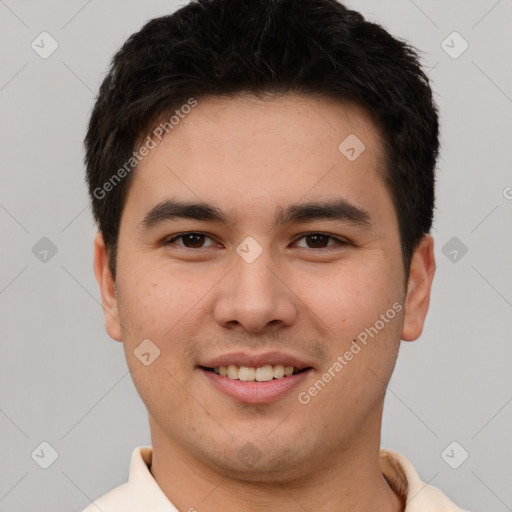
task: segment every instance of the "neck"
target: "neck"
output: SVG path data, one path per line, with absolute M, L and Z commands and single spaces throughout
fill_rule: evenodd
M 186 450 L 182 445 L 167 436 L 150 415 L 153 452 L 153 457 L 150 471 L 167 498 L 181 511 L 221 512 L 243 510 L 249 512 L 261 512 L 271 510 L 283 512 L 302 512 L 306 510 L 328 510 L 336 512 L 368 512 L 376 510 L 383 512 L 403 512 L 404 506 L 400 499 L 392 490 L 381 472 L 379 455 L 380 441 L 380 421 L 375 435 L 375 428 L 370 438 L 360 435 L 359 440 L 340 450 L 332 451 L 329 460 L 313 461 L 302 471 L 295 471 L 293 476 L 279 475 L 260 475 L 253 481 L 244 480 L 210 464 Z M 376 442 L 367 442 L 372 438 Z

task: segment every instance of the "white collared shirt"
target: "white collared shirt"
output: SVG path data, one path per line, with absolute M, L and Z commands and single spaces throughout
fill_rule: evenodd
M 152 446 L 141 446 L 134 449 L 131 459 L 129 481 L 119 486 L 92 502 L 83 512 L 179 512 L 162 491 L 148 468 L 152 458 Z M 406 502 L 405 512 L 468 512 L 461 509 L 448 499 L 442 491 L 421 481 L 412 464 L 401 454 L 392 450 L 380 449 L 381 470 L 389 484 Z M 189 510 L 195 510 L 192 506 Z

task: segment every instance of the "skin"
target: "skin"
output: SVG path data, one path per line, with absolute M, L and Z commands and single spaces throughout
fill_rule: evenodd
M 100 233 L 95 238 L 95 273 L 101 289 L 107 332 L 115 340 L 122 341 L 134 383 L 148 410 L 153 449 L 151 473 L 177 509 L 215 512 L 279 510 L 285 512 L 310 510 L 398 512 L 404 506 L 388 485 L 379 468 L 380 435 L 384 395 L 396 361 L 400 340 L 411 341 L 420 336 L 428 308 L 435 267 L 432 236 L 426 235 L 412 257 L 409 281 L 405 282 L 396 212 L 382 177 L 383 154 L 378 130 L 362 109 L 328 99 L 293 95 L 264 99 L 247 96 L 203 99 L 139 164 L 130 187 L 121 219 L 115 284 L 107 262 L 107 252 Z M 282 349 L 313 366 L 304 384 L 273 403 L 255 405 L 241 403 L 214 389 L 196 365 L 220 354 L 237 351 L 253 353 Z M 301 202 L 341 198 L 369 211 L 371 227 L 333 220 L 314 220 L 272 228 L 275 207 Z M 233 215 L 230 224 L 182 219 L 170 220 L 147 231 L 140 224 L 153 205 L 170 198 L 206 201 Z M 307 390 L 349 347 L 358 334 L 374 324 L 396 301 L 404 307 L 306 406 L 298 401 L 297 392 Z M 337 147 L 351 132 L 364 142 L 366 149 L 355 161 L 349 161 Z M 248 235 L 256 239 L 264 252 L 249 265 L 235 250 Z M 146 367 L 133 354 L 143 339 L 150 339 L 160 350 L 160 356 Z M 262 456 L 251 468 L 236 456 L 246 442 L 256 446 Z M 200 232 L 208 235 L 192 245 L 182 238 L 167 246 L 162 241 L 182 232 Z M 320 247 L 303 234 L 320 231 L 351 242 L 337 247 L 334 239 L 324 238 Z

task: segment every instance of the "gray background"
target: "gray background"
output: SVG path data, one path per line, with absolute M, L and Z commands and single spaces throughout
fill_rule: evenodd
M 99 291 L 92 270 L 94 226 L 89 211 L 84 176 L 82 142 L 93 101 L 112 55 L 132 32 L 137 31 L 147 19 L 172 12 L 179 4 L 171 1 L 54 1 L 0 0 L 0 106 L 1 110 L 0 207 L 1 246 L 0 279 L 1 348 L 0 387 L 0 511 L 79 511 L 95 498 L 127 479 L 130 454 L 135 446 L 150 443 L 146 411 L 130 380 L 121 344 L 110 340 L 105 331 Z M 422 339 L 403 345 L 385 404 L 382 446 L 399 450 L 413 462 L 423 480 L 444 490 L 459 506 L 475 511 L 512 511 L 512 379 L 511 375 L 512 279 L 512 147 L 511 0 L 453 1 L 401 0 L 382 2 L 366 0 L 347 3 L 421 49 L 441 112 L 442 153 L 439 165 L 435 229 L 437 268 L 430 311 Z M 60 46 L 44 60 L 30 46 L 42 31 L 48 31 Z M 59 455 L 47 470 L 39 467 L 52 451 L 43 447 L 45 457 L 30 456 L 46 440 Z M 57 247 L 57 253 L 44 255 L 36 244 L 45 236 Z M 470 44 L 467 50 L 455 59 L 464 42 L 451 32 L 456 31 Z M 466 450 L 469 458 L 455 470 L 462 459 Z

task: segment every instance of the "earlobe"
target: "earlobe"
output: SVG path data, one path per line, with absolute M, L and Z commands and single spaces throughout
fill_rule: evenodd
M 403 329 L 401 338 L 405 341 L 414 341 L 421 335 L 429 306 L 431 290 L 435 269 L 435 259 L 433 250 L 434 242 L 432 236 L 427 234 L 423 238 L 414 253 L 411 262 L 410 273 L 405 301 L 405 312 Z
M 122 341 L 122 333 L 119 315 L 117 294 L 113 277 L 108 264 L 108 256 L 106 247 L 101 232 L 98 232 L 94 241 L 94 272 L 100 289 L 105 320 L 106 330 L 110 337 L 117 341 Z

